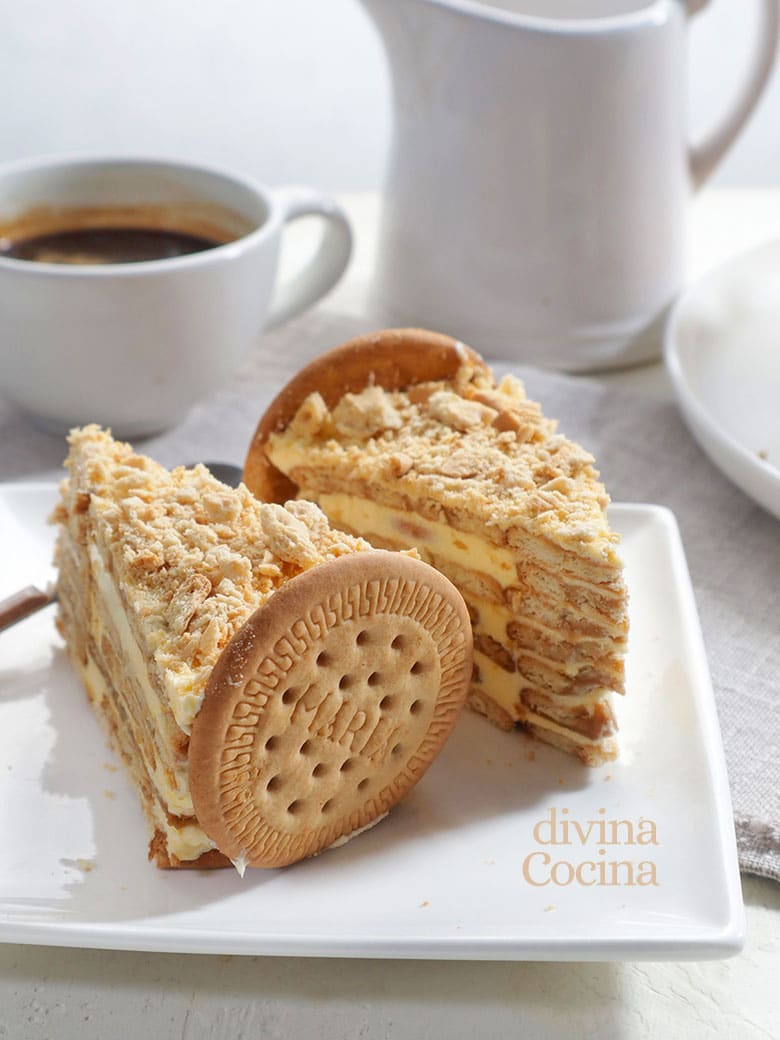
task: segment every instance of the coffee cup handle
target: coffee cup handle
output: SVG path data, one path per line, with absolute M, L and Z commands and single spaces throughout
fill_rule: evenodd
M 715 128 L 698 144 L 690 149 L 690 168 L 693 185 L 697 189 L 706 181 L 726 153 L 753 111 L 765 88 L 774 64 L 778 45 L 778 30 L 780 23 L 780 0 L 763 0 L 757 41 L 752 58 L 750 71 L 730 109 Z M 686 8 L 689 15 L 694 15 L 707 6 L 709 0 L 687 0 Z
M 352 233 L 346 214 L 335 201 L 317 191 L 303 187 L 291 187 L 274 192 L 275 203 L 280 207 L 282 221 L 284 225 L 306 216 L 319 216 L 326 222 L 322 240 L 316 252 L 306 265 L 290 279 L 276 288 L 269 313 L 263 328 L 268 330 L 282 324 L 312 305 L 323 296 L 337 283 L 347 266 L 352 251 Z

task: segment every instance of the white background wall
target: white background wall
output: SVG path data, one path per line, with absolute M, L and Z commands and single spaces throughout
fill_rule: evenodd
M 245 170 L 271 183 L 306 182 L 332 190 L 378 187 L 390 131 L 389 77 L 381 45 L 358 0 L 0 0 L 0 160 L 60 150 L 131 150 L 213 160 Z M 692 131 L 699 132 L 720 111 L 744 66 L 755 24 L 756 0 L 712 0 L 710 9 L 697 18 L 692 37 L 690 106 Z M 780 187 L 780 76 L 777 71 L 757 114 L 716 177 L 717 184 Z

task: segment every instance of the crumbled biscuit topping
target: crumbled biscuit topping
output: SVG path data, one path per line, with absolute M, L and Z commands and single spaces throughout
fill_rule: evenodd
M 618 566 L 614 548 L 619 536 L 609 531 L 604 513 L 609 500 L 588 452 L 559 433 L 556 423 L 543 417 L 539 405 L 527 398 L 522 382 L 508 375 L 498 384 L 464 364 L 452 381 L 416 384 L 407 390 L 387 391 L 373 384 L 358 394 L 346 394 L 331 412 L 317 393 L 305 400 L 287 429 L 270 436 L 267 451 L 273 463 L 301 487 L 301 494 L 314 496 L 336 487 L 357 494 L 371 492 L 369 496 L 396 506 L 414 508 L 427 502 L 427 516 L 437 512 L 443 521 L 472 517 L 496 543 L 512 542 L 512 529 L 528 530 L 566 548 Z
M 69 478 L 62 486 L 63 499 L 54 517 L 60 524 L 87 512 L 96 532 L 98 547 L 124 596 L 126 606 L 144 628 L 158 666 L 182 679 L 184 693 L 198 692 L 222 650 L 243 623 L 284 581 L 322 562 L 349 553 L 372 549 L 368 542 L 331 529 L 324 514 L 312 503 L 294 502 L 284 506 L 260 503 L 243 484 L 234 490 L 218 482 L 203 465 L 169 471 L 93 425 L 70 433 Z

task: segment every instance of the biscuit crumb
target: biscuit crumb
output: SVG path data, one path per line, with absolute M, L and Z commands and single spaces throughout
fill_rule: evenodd
M 459 478 L 470 478 L 476 476 L 482 468 L 482 461 L 478 453 L 466 450 L 458 449 L 449 456 L 441 461 L 437 469 L 438 473 L 444 476 Z
M 275 504 L 264 504 L 261 522 L 271 553 L 283 561 L 294 563 L 306 568 L 320 562 L 321 558 L 312 541 L 309 530 L 301 520 L 291 514 L 282 506 Z
M 67 867 L 74 867 L 84 873 L 90 873 L 94 868 L 95 864 L 93 860 L 86 858 L 80 858 L 72 859 L 62 858 L 59 862 Z
M 384 430 L 398 430 L 403 424 L 401 416 L 381 387 L 374 385 L 368 387 L 358 394 L 346 393 L 332 412 L 333 425 L 337 432 L 348 437 L 356 436 L 370 437 Z
M 320 393 L 315 391 L 307 397 L 298 410 L 290 425 L 292 431 L 296 437 L 316 436 L 323 430 L 329 415 L 327 406 Z
M 431 395 L 428 401 L 428 412 L 430 416 L 445 425 L 464 433 L 475 427 L 489 424 L 498 416 L 496 410 L 475 400 L 467 400 L 454 393 L 445 390 L 441 390 Z
M 204 575 L 193 574 L 188 576 L 170 601 L 166 610 L 166 618 L 171 631 L 179 636 L 186 631 L 193 617 L 212 592 L 212 584 Z
M 427 382 L 415 384 L 408 388 L 407 393 L 407 397 L 410 403 L 415 404 L 426 404 L 433 393 L 440 389 L 444 389 L 442 383 Z
M 388 463 L 389 476 L 397 478 L 406 475 L 413 467 L 413 460 L 409 455 L 400 453 L 389 456 Z
M 420 908 L 425 908 L 429 906 L 429 902 L 430 901 L 426 900 L 422 902 L 421 901 Z

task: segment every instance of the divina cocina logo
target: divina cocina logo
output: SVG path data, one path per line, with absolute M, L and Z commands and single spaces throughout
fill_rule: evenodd
M 569 808 L 550 808 L 546 816 L 536 822 L 533 829 L 533 836 L 538 848 L 528 853 L 523 862 L 522 871 L 525 881 L 534 887 L 579 885 L 584 886 L 659 886 L 655 862 L 652 858 L 652 846 L 659 846 L 655 822 L 647 818 L 629 819 L 607 819 L 605 808 L 599 808 L 597 818 L 582 821 L 570 817 Z

